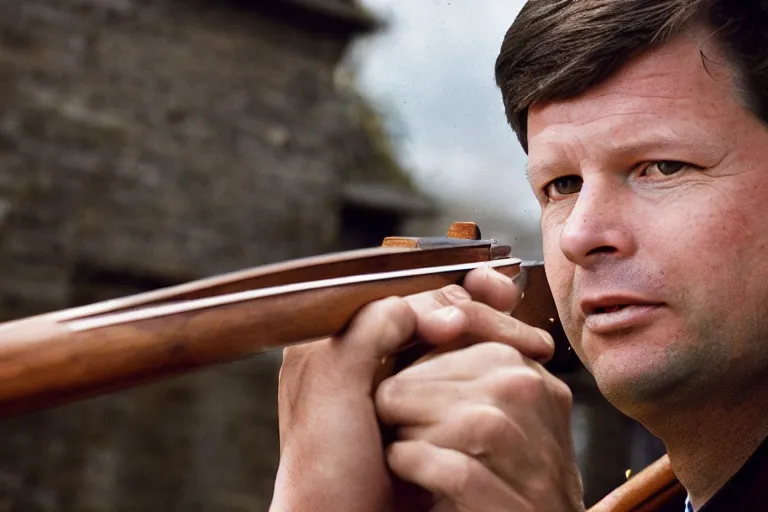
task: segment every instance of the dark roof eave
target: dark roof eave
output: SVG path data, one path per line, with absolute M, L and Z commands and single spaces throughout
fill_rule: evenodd
M 319 0 L 274 0 L 262 4 L 261 8 L 273 17 L 280 18 L 287 23 L 301 26 L 315 32 L 339 34 L 346 37 L 373 32 L 382 28 L 382 22 L 363 10 L 347 5 Z
M 437 213 L 438 209 L 430 199 L 419 193 L 402 187 L 379 183 L 352 182 L 344 185 L 342 192 L 342 198 L 346 204 L 375 210 L 384 211 L 411 216 L 431 216 Z

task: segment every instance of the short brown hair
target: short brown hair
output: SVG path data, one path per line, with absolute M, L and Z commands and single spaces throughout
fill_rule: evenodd
M 745 106 L 759 118 L 768 123 L 768 0 L 529 0 L 506 34 L 496 64 L 496 82 L 501 90 L 508 120 L 527 153 L 527 119 L 530 106 L 537 102 L 567 99 L 578 95 L 609 77 L 634 56 L 662 44 L 694 23 L 700 22 L 712 30 L 735 72 L 739 95 Z

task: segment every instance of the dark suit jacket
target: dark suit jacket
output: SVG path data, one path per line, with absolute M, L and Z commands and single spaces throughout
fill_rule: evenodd
M 746 463 L 698 512 L 768 512 L 768 439 L 766 439 Z

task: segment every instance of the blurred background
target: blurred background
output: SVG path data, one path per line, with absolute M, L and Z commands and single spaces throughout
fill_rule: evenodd
M 270 262 L 379 244 L 385 235 L 441 235 L 452 220 L 475 220 L 486 235 L 512 245 L 519 257 L 539 258 L 538 208 L 524 178 L 525 157 L 504 119 L 500 96 L 493 83 L 493 64 L 505 31 L 522 5 L 522 1 L 268 0 L 0 0 L 0 319 L 8 320 L 145 291 Z M 267 511 L 277 464 L 276 387 L 280 353 L 267 353 L 250 360 L 0 423 L 0 511 Z M 583 369 L 562 377 L 575 390 L 574 434 L 589 505 L 661 454 L 661 443 L 603 402 Z

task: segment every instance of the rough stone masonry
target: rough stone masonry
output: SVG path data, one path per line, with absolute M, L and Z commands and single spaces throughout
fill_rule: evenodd
M 331 0 L 267 2 L 187 0 L 26 0 L 0 2 L 0 318 L 10 319 L 122 295 L 254 265 L 333 250 L 338 244 L 340 203 L 349 133 L 354 133 L 345 96 L 334 86 L 334 71 L 351 38 L 374 24 L 350 2 Z M 276 358 L 267 357 L 0 423 L 0 511 L 266 511 L 276 465 Z

